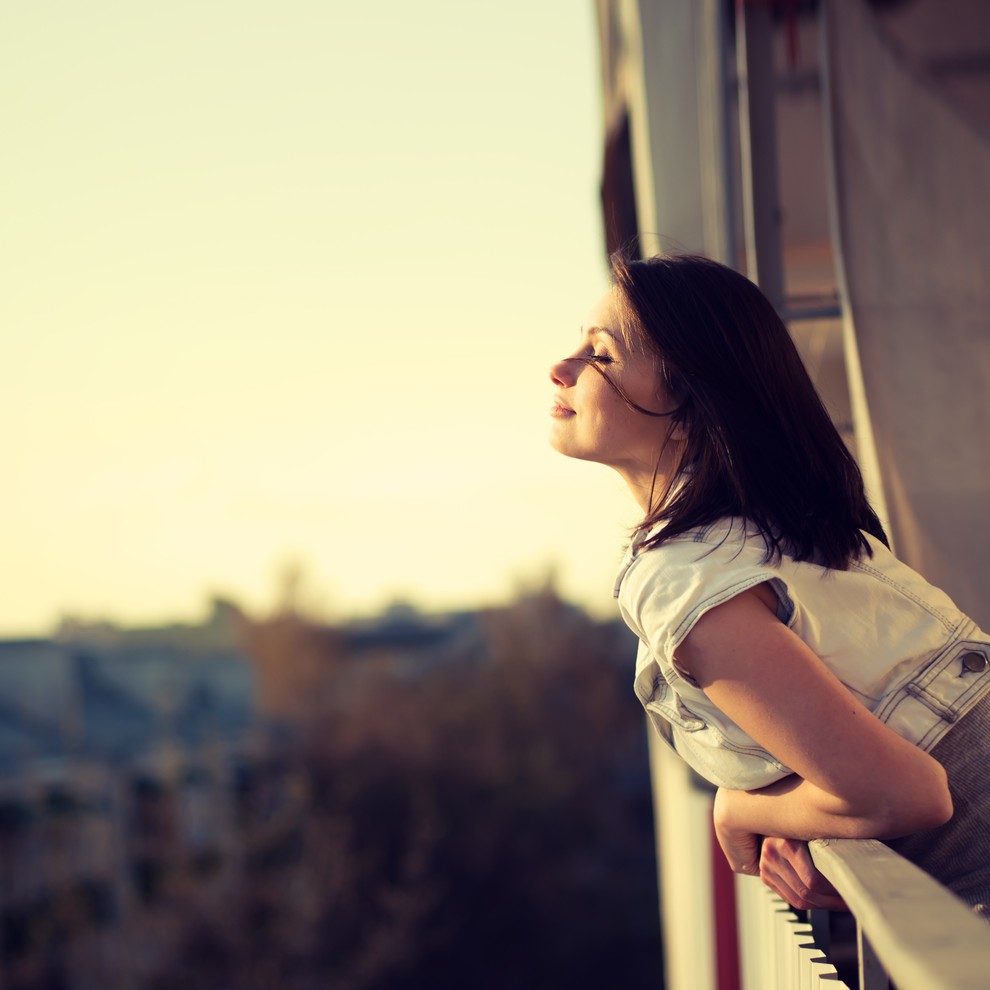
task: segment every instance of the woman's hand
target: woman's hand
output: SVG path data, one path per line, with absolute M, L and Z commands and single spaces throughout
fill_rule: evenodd
M 802 910 L 817 908 L 838 911 L 849 911 L 844 901 L 831 884 L 815 867 L 807 843 L 799 840 L 770 837 L 763 840 L 758 873 L 763 883 L 794 908 Z
M 815 867 L 806 842 L 794 839 L 771 837 L 764 838 L 737 824 L 740 812 L 745 813 L 746 793 L 722 788 L 715 795 L 714 822 L 717 839 L 733 872 L 748 875 L 759 876 L 762 882 L 793 907 L 802 910 L 814 908 L 842 911 L 848 910 L 845 903 L 825 877 Z
M 743 827 L 737 825 L 738 815 L 734 816 L 733 812 L 738 803 L 738 795 L 744 792 L 721 788 L 716 793 L 713 816 L 713 820 L 717 839 L 733 872 L 746 875 L 759 875 L 761 854 L 760 847 L 762 837 Z

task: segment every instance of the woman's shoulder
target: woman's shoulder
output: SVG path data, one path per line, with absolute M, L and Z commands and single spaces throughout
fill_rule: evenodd
M 768 560 L 767 543 L 759 531 L 740 518 L 724 518 L 652 544 L 646 539 L 634 541 L 627 551 L 615 581 L 614 594 L 621 604 L 639 608 L 647 598 L 661 598 L 668 608 L 675 603 L 697 602 L 724 595 L 730 589 L 751 586 L 775 577 L 778 569 Z
M 727 518 L 677 535 L 651 546 L 633 544 L 624 559 L 615 583 L 614 592 L 624 616 L 635 626 L 666 626 L 679 639 L 695 620 L 707 610 L 741 592 L 778 576 L 778 569 L 768 558 L 766 542 L 757 530 L 738 518 Z

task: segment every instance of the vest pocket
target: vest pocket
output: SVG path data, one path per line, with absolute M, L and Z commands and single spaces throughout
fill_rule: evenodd
M 692 732 L 705 728 L 706 723 L 689 712 L 680 701 L 676 694 L 670 692 L 673 698 L 673 704 L 653 700 L 647 703 L 645 707 L 652 713 L 659 715 L 674 725 L 687 731 Z
M 981 694 L 990 688 L 990 643 L 983 641 L 963 640 L 955 643 L 938 656 L 921 672 L 905 685 L 904 691 L 922 704 L 941 719 L 951 724 L 964 714 Z

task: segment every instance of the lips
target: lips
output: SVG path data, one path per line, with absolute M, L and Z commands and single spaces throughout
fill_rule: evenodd
M 566 418 L 575 414 L 573 409 L 556 400 L 555 400 L 550 410 L 550 415 L 555 418 Z

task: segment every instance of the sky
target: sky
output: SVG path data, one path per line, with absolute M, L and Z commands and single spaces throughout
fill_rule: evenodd
M 325 0 L 87 0 L 32 0 L 0 11 L 0 231 L 2 368 L 0 636 L 45 635 L 64 617 L 141 624 L 201 618 L 211 595 L 223 595 L 258 613 L 270 607 L 287 570 L 303 571 L 310 608 L 331 620 L 369 614 L 398 601 L 435 611 L 498 604 L 554 575 L 561 593 L 600 614 L 611 614 L 611 580 L 636 508 L 618 476 L 599 466 L 565 460 L 547 446 L 551 362 L 573 348 L 584 315 L 608 285 L 598 198 L 603 128 L 594 4 L 567 0 L 329 2 Z

